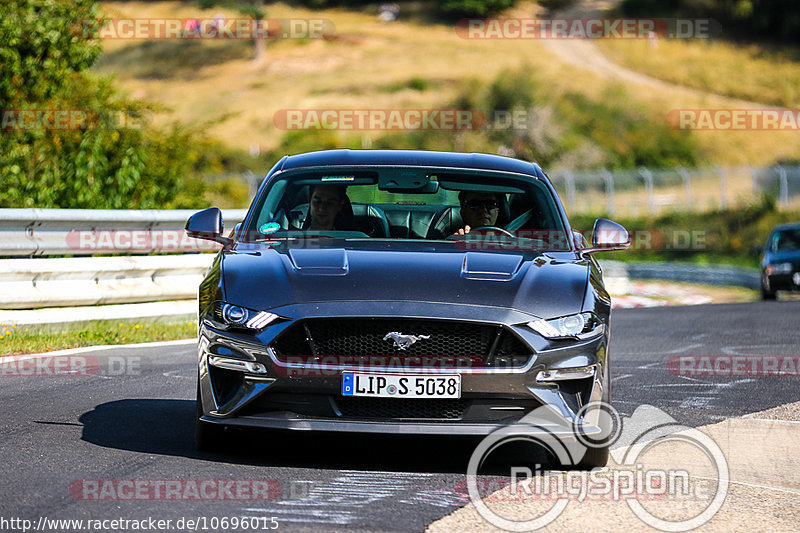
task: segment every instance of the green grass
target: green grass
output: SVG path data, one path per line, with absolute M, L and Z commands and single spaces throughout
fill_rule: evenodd
M 70 348 L 98 345 L 109 345 L 163 341 L 196 337 L 197 327 L 195 321 L 173 322 L 159 322 L 105 320 L 65 325 L 57 327 L 47 326 L 26 326 L 7 323 L 0 325 L 0 356 L 44 352 Z

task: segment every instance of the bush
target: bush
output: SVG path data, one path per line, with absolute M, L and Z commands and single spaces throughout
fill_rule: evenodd
M 0 207 L 141 208 L 202 207 L 204 186 L 198 170 L 225 168 L 229 162 L 219 144 L 200 138 L 197 134 L 178 128 L 162 130 L 149 126 L 147 119 L 150 108 L 142 102 L 131 101 L 119 95 L 110 80 L 96 77 L 85 72 L 99 56 L 99 46 L 84 37 L 71 21 L 97 18 L 95 0 L 16 0 L 6 10 L 0 24 L 0 107 L 4 111 L 4 131 L 0 138 Z M 89 119 L 82 129 L 55 129 L 43 126 L 22 128 L 14 120 L 20 110 L 74 110 L 84 112 Z
M 800 219 L 800 212 L 778 211 L 774 197 L 763 195 L 759 200 L 743 208 L 696 213 L 671 212 L 655 217 L 625 218 L 613 218 L 631 231 L 649 230 L 653 232 L 651 242 L 659 246 L 660 236 L 686 235 L 690 232 L 698 232 L 703 245 L 695 249 L 678 248 L 668 249 L 660 246 L 655 249 L 633 249 L 624 253 L 608 254 L 607 258 L 631 261 L 649 260 L 668 261 L 689 261 L 703 263 L 720 263 L 756 267 L 759 263 L 759 256 L 756 252 L 756 247 L 763 247 L 770 230 L 775 225 Z M 595 218 L 606 214 L 590 215 L 571 215 L 570 220 L 573 228 L 592 229 Z
M 514 6 L 517 0 L 445 0 L 439 4 L 439 8 L 444 14 L 456 17 L 485 17 L 497 14 Z
M 736 35 L 746 38 L 755 38 L 781 42 L 800 42 L 800 4 L 794 0 L 623 0 L 619 9 L 623 14 L 633 17 L 651 17 L 712 18 L 718 21 L 724 29 L 727 36 Z
M 561 166 L 572 168 L 633 168 L 644 165 L 660 168 L 678 165 L 694 166 L 702 160 L 691 132 L 672 130 L 665 122 L 662 116 L 649 114 L 643 107 L 631 102 L 632 98 L 622 87 L 612 87 L 595 100 L 576 93 L 561 94 L 536 80 L 529 67 L 524 66 L 501 72 L 490 84 L 466 80 L 463 90 L 452 102 L 441 105 L 442 109 L 474 110 L 483 113 L 487 120 L 486 127 L 477 130 L 453 131 L 419 131 L 383 133 L 373 139 L 370 133 L 347 134 L 330 131 L 294 131 L 286 133 L 276 155 L 345 146 L 362 147 L 362 138 L 371 139 L 370 147 L 377 149 L 412 149 L 498 153 L 537 162 L 546 167 Z

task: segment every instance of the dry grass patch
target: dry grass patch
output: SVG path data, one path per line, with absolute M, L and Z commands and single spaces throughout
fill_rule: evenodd
M 617 40 L 609 39 L 597 43 L 605 54 L 616 62 L 655 78 L 713 93 L 768 105 L 787 107 L 800 107 L 800 50 L 792 48 L 772 48 L 756 45 L 738 45 L 720 41 L 700 40 L 660 40 L 655 49 L 643 40 Z
M 163 105 L 164 111 L 156 115 L 156 126 L 179 122 L 200 128 L 232 147 L 247 151 L 256 143 L 264 153 L 278 146 L 286 133 L 275 126 L 273 117 L 278 110 L 300 108 L 402 109 L 447 107 L 474 80 L 490 83 L 502 71 L 526 66 L 555 95 L 574 90 L 596 100 L 613 81 L 566 65 L 549 54 L 540 42 L 508 40 L 466 40 L 459 37 L 450 25 L 400 21 L 384 24 L 373 14 L 336 9 L 313 11 L 277 3 L 266 7 L 269 18 L 325 18 L 332 22 L 340 38 L 270 41 L 265 62 L 255 64 L 252 49 L 248 42 L 195 41 L 160 43 L 104 41 L 105 56 L 95 70 L 116 75 L 121 85 L 133 96 Z M 768 164 L 779 158 L 800 156 L 794 132 L 697 132 L 698 146 L 714 164 Z M 103 2 L 103 8 L 114 17 L 168 18 L 213 17 L 218 11 L 230 17 L 240 17 L 237 12 L 222 9 L 200 10 L 195 4 L 170 1 L 140 2 Z M 627 91 L 655 113 L 666 115 L 671 108 L 708 106 L 704 99 L 628 85 Z M 361 140 L 368 146 L 385 132 L 336 132 L 341 144 L 345 138 Z M 452 149 L 460 149 L 459 140 L 454 136 Z

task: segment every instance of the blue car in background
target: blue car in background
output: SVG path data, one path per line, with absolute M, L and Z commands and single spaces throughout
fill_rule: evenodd
M 766 300 L 775 300 L 777 290 L 795 291 L 800 290 L 800 222 L 779 225 L 773 228 L 765 246 L 761 267 L 762 271 L 761 278 L 762 297 Z

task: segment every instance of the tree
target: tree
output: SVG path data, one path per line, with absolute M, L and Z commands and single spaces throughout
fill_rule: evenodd
M 81 33 L 80 20 L 98 17 L 95 0 L 10 0 L 3 5 L 0 20 L 0 105 L 2 132 L 0 136 L 0 207 L 148 208 L 153 207 L 188 207 L 202 204 L 203 182 L 194 176 L 193 169 L 204 162 L 202 141 L 179 129 L 163 132 L 147 125 L 148 105 L 120 97 L 111 80 L 98 78 L 86 72 L 100 54 L 100 47 Z
M 236 10 L 240 13 L 251 18 L 254 24 L 258 21 L 263 21 L 266 17 L 266 13 L 263 0 L 200 0 L 200 8 L 209 9 L 218 6 L 225 6 Z M 256 37 L 254 40 L 254 62 L 261 62 L 266 56 L 266 39 Z

